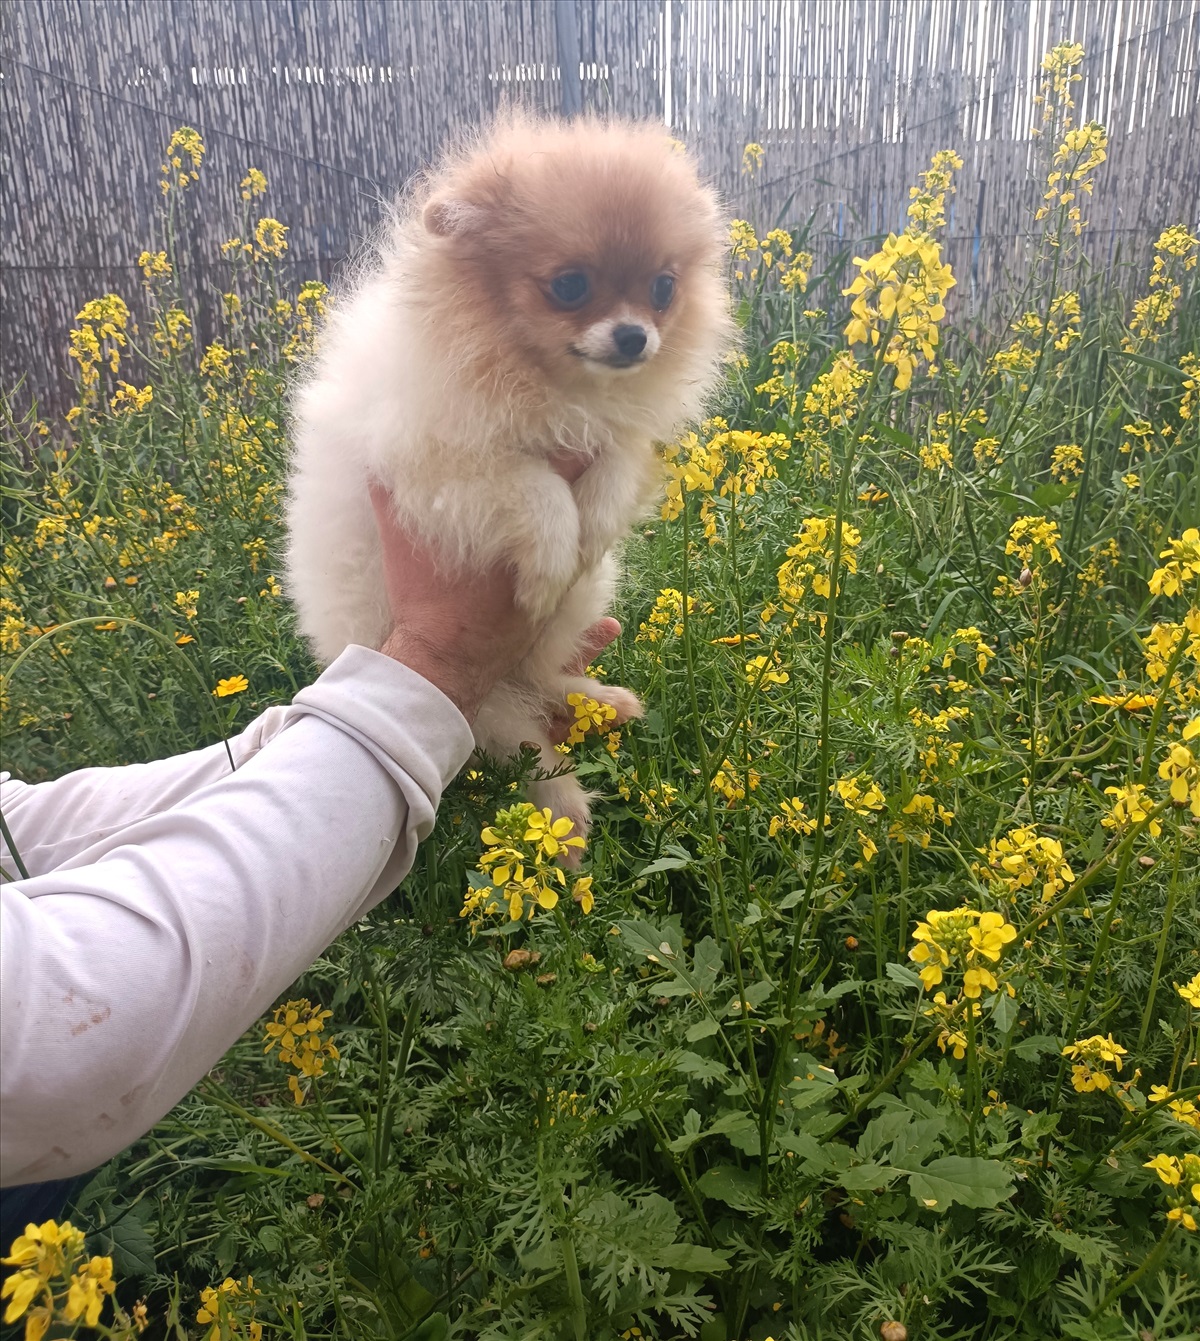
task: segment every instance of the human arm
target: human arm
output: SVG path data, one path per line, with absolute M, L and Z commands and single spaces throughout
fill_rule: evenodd
M 71 1175 L 93 1167 L 128 1144 L 167 1112 L 337 935 L 393 889 L 411 864 L 417 844 L 430 830 L 442 787 L 464 762 L 473 743 L 466 722 L 437 688 L 393 659 L 352 647 L 287 709 L 288 719 L 271 741 L 236 771 L 196 790 L 174 807 L 144 818 L 85 848 L 56 869 L 0 888 L 3 1029 L 0 1033 L 0 1181 L 5 1185 Z

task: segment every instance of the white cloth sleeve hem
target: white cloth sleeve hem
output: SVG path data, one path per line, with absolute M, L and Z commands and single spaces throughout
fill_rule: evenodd
M 130 821 L 80 847 L 89 824 L 73 814 L 55 831 L 30 822 L 47 814 L 34 788 L 16 790 L 14 840 L 39 855 L 38 873 L 0 889 L 3 1028 L 0 1032 L 0 1183 L 7 1185 L 85 1172 L 124 1147 L 166 1113 L 338 934 L 388 893 L 410 868 L 417 844 L 430 831 L 442 788 L 467 758 L 473 743 L 465 720 L 439 691 L 407 668 L 365 648 L 351 648 L 288 708 L 259 719 L 241 739 L 245 747 L 237 772 L 212 778 L 211 750 L 197 753 L 194 775 L 178 760 L 171 776 L 172 805 L 155 808 L 164 794 L 150 764 L 145 788 L 126 788 L 121 802 Z M 101 795 L 104 782 L 93 769 L 75 797 Z M 72 802 L 71 777 L 49 785 L 61 806 Z

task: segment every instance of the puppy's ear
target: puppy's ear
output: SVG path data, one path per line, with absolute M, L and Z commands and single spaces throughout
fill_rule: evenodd
M 423 206 L 422 219 L 426 230 L 433 235 L 445 238 L 463 237 L 479 230 L 484 221 L 484 211 L 478 206 L 461 199 L 436 197 Z

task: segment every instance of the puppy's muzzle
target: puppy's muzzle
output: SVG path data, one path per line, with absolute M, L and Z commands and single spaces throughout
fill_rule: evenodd
M 634 369 L 650 360 L 658 351 L 660 340 L 657 330 L 636 321 L 611 319 L 594 324 L 571 347 L 572 353 L 594 367 L 621 370 Z

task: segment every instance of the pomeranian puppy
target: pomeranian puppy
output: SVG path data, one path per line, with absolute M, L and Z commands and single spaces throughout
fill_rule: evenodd
M 561 124 L 514 115 L 446 156 L 399 201 L 372 263 L 329 316 L 294 402 L 294 449 L 288 503 L 287 590 L 318 661 L 329 662 L 351 642 L 378 648 L 391 627 L 368 488 L 369 476 L 391 490 L 400 527 L 454 566 L 512 565 L 517 601 L 544 628 L 528 657 L 487 699 L 472 726 L 480 749 L 495 757 L 513 757 L 527 741 L 537 745 L 545 772 L 563 767 L 547 730 L 577 690 L 613 708 L 619 722 L 641 713 L 634 693 L 566 672 L 586 629 L 606 612 L 615 587 L 614 549 L 661 489 L 662 468 L 654 448 L 700 414 L 733 339 L 723 268 L 724 235 L 716 196 L 701 183 L 694 162 L 661 126 L 586 119 Z M 533 783 L 530 798 L 587 831 L 590 798 L 572 774 Z M 581 454 L 590 464 L 572 486 L 556 473 L 549 458 L 564 451 Z

